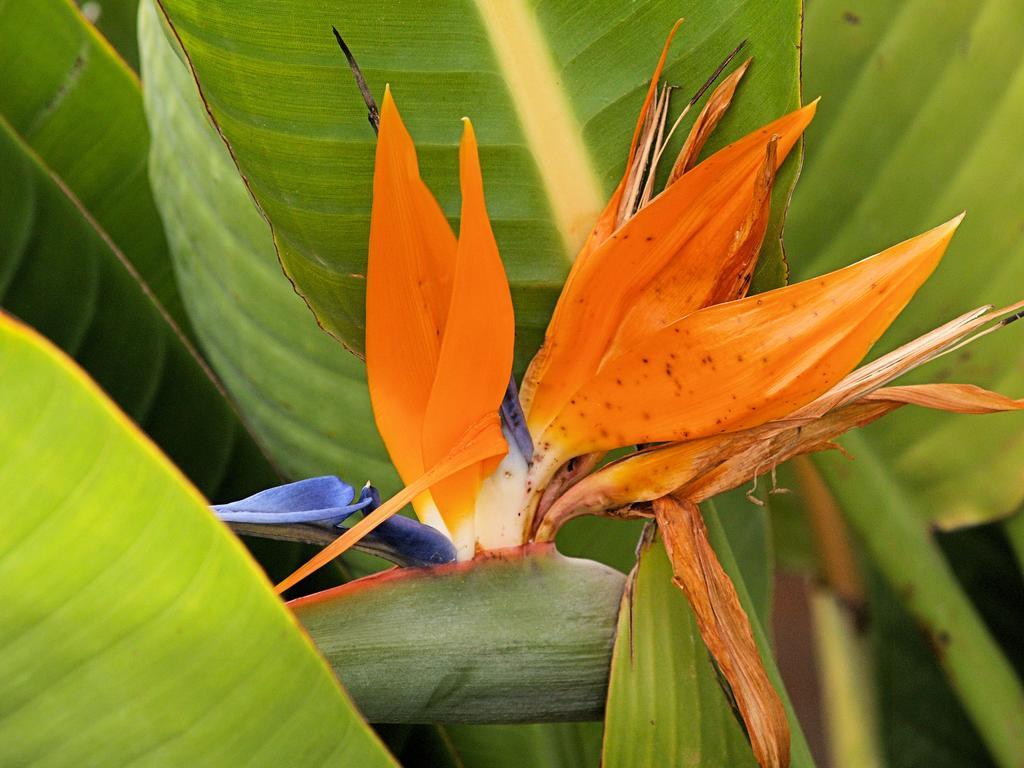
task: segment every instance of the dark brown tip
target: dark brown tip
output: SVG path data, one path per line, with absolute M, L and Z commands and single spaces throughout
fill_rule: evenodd
M 346 58 L 368 111 L 368 120 L 376 134 L 379 130 L 379 110 L 357 61 L 336 27 L 332 26 L 333 33 L 338 44 Z

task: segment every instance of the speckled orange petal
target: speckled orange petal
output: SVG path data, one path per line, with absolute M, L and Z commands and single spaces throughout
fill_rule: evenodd
M 500 420 L 496 411 L 483 417 L 476 423 L 471 425 L 458 439 L 448 455 L 367 516 L 322 550 L 276 586 L 275 591 L 280 594 L 310 575 L 352 547 L 361 539 L 416 498 L 430 490 L 433 485 L 470 466 L 474 465 L 508 449 L 500 428 Z
M 507 280 L 487 214 L 475 135 L 471 123 L 466 119 L 460 150 L 460 175 L 462 198 L 461 221 L 450 307 L 439 355 L 438 369 L 423 421 L 422 453 L 425 465 L 430 466 L 447 454 L 464 431 L 487 414 L 497 414 L 508 384 L 512 365 L 514 330 L 514 313 Z M 472 552 L 474 537 L 472 524 L 482 468 L 474 465 L 433 486 L 432 495 L 458 548 Z M 500 438 L 500 423 L 494 424 Z
M 577 390 L 538 442 L 542 451 L 556 454 L 534 463 L 539 476 L 549 471 L 537 465 L 559 464 L 575 455 L 639 443 L 685 440 L 755 426 L 787 415 L 828 390 L 855 366 L 936 267 L 962 216 L 948 223 L 841 270 L 774 291 L 697 311 L 646 338 L 643 344 L 605 364 L 598 375 Z
M 647 287 L 630 301 L 604 359 L 611 359 L 629 350 L 644 338 L 683 316 L 700 308 L 741 298 L 748 291 L 769 220 L 772 187 L 779 162 L 777 155 L 778 140 L 774 138 L 768 143 L 760 171 L 754 176 L 747 196 L 740 192 L 730 198 L 663 268 Z
M 632 171 L 640 140 L 649 111 L 655 100 L 659 82 L 673 38 L 684 20 L 678 19 L 668 34 L 656 67 L 652 75 L 646 96 L 638 116 L 627 159 L 623 176 L 604 209 L 598 218 L 574 264 L 574 270 L 589 253 L 605 241 L 616 228 L 619 205 Z
M 413 481 L 425 472 L 420 440 L 424 416 L 436 373 L 450 297 L 457 242 L 436 200 L 420 178 L 415 149 L 388 88 L 382 102 L 373 187 L 366 307 L 366 355 L 368 381 L 375 420 L 392 460 L 405 482 Z
M 576 272 L 564 288 L 548 329 L 542 353 L 531 369 L 537 380 L 528 419 L 532 433 L 540 434 L 576 391 L 597 373 L 627 313 L 640 303 L 648 308 L 635 331 L 663 324 L 707 305 L 718 297 L 723 271 L 735 255 L 734 238 L 748 220 L 756 199 L 753 195 L 765 161 L 767 147 L 777 135 L 776 167 L 782 162 L 814 115 L 814 103 L 767 125 L 714 154 L 672 185 L 619 229 Z
M 639 143 L 648 115 L 657 95 L 658 86 L 672 40 L 683 21 L 679 18 L 670 31 L 653 74 L 643 103 L 640 110 L 628 154 L 623 175 L 602 213 L 598 217 L 584 244 L 575 259 L 563 289 L 562 296 L 571 291 L 577 273 L 581 271 L 591 254 L 608 239 L 618 226 L 618 213 L 624 192 L 632 174 Z M 520 398 L 525 415 L 529 415 L 534 394 L 541 377 L 546 370 L 547 344 L 537 352 L 524 376 L 520 389 Z M 560 301 L 551 322 L 554 323 L 559 312 L 563 310 L 563 302 Z

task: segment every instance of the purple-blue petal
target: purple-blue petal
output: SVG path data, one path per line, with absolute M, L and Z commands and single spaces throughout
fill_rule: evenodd
M 352 487 L 334 476 L 321 476 L 270 488 L 238 501 L 212 507 L 218 517 L 225 522 L 260 524 L 287 524 L 324 522 L 336 525 L 372 503 L 371 499 L 361 497 L 360 501 L 353 503 L 355 493 Z
M 511 376 L 509 383 L 500 407 L 500 413 L 503 426 L 507 436 L 511 436 L 511 444 L 523 457 L 528 465 L 532 464 L 534 449 L 532 439 L 521 407 L 517 385 L 514 376 Z
M 380 492 L 369 483 L 361 489 L 358 500 L 352 487 L 334 476 L 322 476 L 271 488 L 241 500 L 211 507 L 223 522 L 275 525 L 310 524 L 341 530 L 345 521 L 358 511 L 368 514 L 381 504 Z M 358 549 L 370 552 L 404 566 L 436 565 L 455 561 L 456 553 L 454 546 L 448 537 L 431 527 L 401 516 L 394 516 L 385 521 L 356 545 Z
M 433 527 L 400 515 L 395 515 L 376 528 L 362 540 L 363 548 L 388 559 L 409 566 L 427 566 L 454 562 L 456 558 L 456 550 L 450 539 Z

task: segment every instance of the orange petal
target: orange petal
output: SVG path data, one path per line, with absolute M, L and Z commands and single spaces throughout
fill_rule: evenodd
M 739 710 L 755 757 L 762 768 L 788 768 L 790 756 L 790 738 L 788 722 L 783 704 L 768 678 L 753 636 L 748 618 L 741 605 L 733 584 L 725 572 L 708 540 L 707 531 L 697 505 L 666 496 L 653 502 L 656 518 L 673 570 L 675 584 L 683 590 L 693 610 L 701 636 L 730 688 Z
M 829 447 L 830 441 L 849 430 L 865 425 L 898 408 L 901 404 L 893 402 L 865 402 L 848 406 L 823 417 L 794 423 L 787 421 L 773 422 L 746 430 L 661 446 L 624 457 L 581 481 L 557 500 L 540 523 L 536 537 L 538 541 L 549 541 L 568 520 L 586 514 L 594 514 L 634 504 L 643 504 L 670 493 L 698 502 L 748 482 L 793 456 Z
M 502 434 L 498 414 L 493 412 L 471 426 L 459 439 L 447 456 L 414 481 L 351 528 L 277 585 L 274 589 L 279 595 L 345 552 L 384 521 L 398 512 L 415 498 L 429 490 L 434 485 L 470 466 L 507 451 L 507 445 Z
M 584 260 L 590 252 L 606 240 L 618 226 L 619 210 L 624 191 L 635 173 L 635 162 L 640 145 L 641 138 L 651 110 L 657 96 L 659 82 L 673 38 L 684 20 L 679 18 L 674 24 L 667 37 L 657 64 L 651 78 L 644 102 L 640 110 L 631 143 L 623 177 L 597 221 L 574 264 L 574 269 Z
M 684 19 L 679 19 L 670 31 L 653 74 L 643 103 L 640 110 L 628 154 L 623 176 L 604 209 L 597 219 L 587 239 L 577 256 L 563 289 L 563 296 L 574 280 L 574 276 L 581 270 L 594 250 L 606 241 L 619 225 L 619 210 L 626 187 L 634 173 L 634 166 L 642 134 L 649 117 L 649 113 L 657 95 L 658 86 L 672 40 Z M 529 415 L 534 394 L 540 378 L 546 368 L 545 361 L 547 345 L 545 344 L 531 362 L 520 387 L 520 398 L 524 412 Z M 556 307 L 555 314 L 560 310 Z
M 514 315 L 508 284 L 487 214 L 475 135 L 471 123 L 466 119 L 460 150 L 460 176 L 462 196 L 461 221 L 450 307 L 440 351 L 436 376 L 423 419 L 422 453 L 425 465 L 430 466 L 447 454 L 465 430 L 488 414 L 497 414 L 508 384 L 512 366 L 514 330 Z M 458 546 L 473 547 L 472 523 L 482 467 L 471 467 L 435 485 L 431 494 Z
M 701 151 L 729 107 L 739 82 L 752 62 L 748 59 L 728 76 L 713 92 L 693 125 L 668 177 L 667 185 L 671 185 L 695 165 Z
M 788 287 L 695 312 L 644 339 L 642 344 L 604 365 L 599 374 L 581 387 L 539 440 L 540 450 L 556 454 L 542 457 L 533 465 L 540 476 L 572 456 L 638 443 L 676 441 L 747 428 L 786 416 L 830 389 L 856 365 L 935 268 L 962 216 L 948 223 L 844 269 Z
M 738 193 L 730 202 L 734 208 L 725 207 L 688 241 L 676 257 L 663 268 L 651 285 L 630 303 L 605 357 L 611 359 L 627 351 L 651 334 L 692 311 L 743 297 L 749 288 L 769 219 L 772 187 L 778 166 L 778 140 L 774 138 L 768 143 L 760 171 L 754 176 L 750 198 Z
M 456 240 L 437 202 L 419 176 L 415 149 L 388 88 L 382 102 L 373 187 L 366 307 L 366 343 L 367 373 L 375 420 L 395 466 L 406 483 L 418 478 L 424 471 L 420 437 L 428 401 L 435 377 L 450 299 L 456 252 Z
M 629 309 L 640 303 L 644 306 L 634 327 L 669 322 L 702 307 L 719 296 L 723 270 L 735 256 L 734 238 L 750 217 L 755 180 L 760 178 L 767 148 L 774 135 L 779 135 L 775 164 L 783 161 L 816 111 L 813 104 L 769 124 L 713 155 L 679 180 L 628 221 L 577 270 L 565 286 L 549 326 L 541 356 L 531 368 L 537 382 L 528 419 L 533 434 L 539 434 L 579 387 L 595 375 Z

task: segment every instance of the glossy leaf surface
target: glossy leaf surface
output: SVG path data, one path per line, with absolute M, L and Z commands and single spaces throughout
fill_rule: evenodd
M 665 74 L 692 94 L 738 41 L 746 39 L 755 62 L 741 87 L 735 106 L 714 139 L 716 147 L 798 105 L 798 3 L 653 3 L 628 9 L 608 0 L 539 3 L 456 0 L 426 4 L 400 1 L 383 7 L 334 1 L 326 3 L 166 0 L 162 4 L 184 43 L 207 101 L 255 195 L 271 221 L 283 264 L 326 328 L 353 347 L 361 347 L 373 135 L 366 122 L 365 109 L 329 30 L 336 24 L 356 54 L 376 94 L 390 81 L 420 147 L 423 174 L 449 216 L 457 213 L 456 145 L 462 116 L 470 112 L 479 136 L 489 208 L 517 307 L 519 364 L 535 349 L 567 267 L 621 173 L 635 117 L 663 39 L 679 15 L 688 17 Z M 764 271 L 779 275 L 778 254 L 768 259 Z M 795 164 L 778 188 L 788 188 Z
M 321 765 L 332 763 L 372 766 L 396 765 L 364 723 L 242 547 L 210 513 L 203 498 L 73 362 L 38 334 L 3 315 L 0 322 L 0 493 L 5 500 L 0 516 L 5 534 L 0 549 L 0 629 L 5 649 L 0 658 L 0 736 L 5 762 L 12 765 Z
M 787 242 L 796 276 L 813 276 L 850 262 L 866 249 L 881 247 L 966 209 L 967 215 L 941 267 L 881 342 L 877 351 L 888 350 L 977 305 L 1010 303 L 1024 297 L 1024 243 L 1020 236 L 1020 199 L 1024 191 L 1024 175 L 1018 163 L 1006 161 L 1022 152 L 1020 125 L 1024 111 L 1024 74 L 1016 32 L 1024 25 L 1024 6 L 1000 0 L 950 2 L 937 14 L 933 3 L 917 0 L 893 8 L 889 3 L 867 0 L 851 3 L 825 0 L 810 4 L 806 15 L 805 86 L 809 93 L 825 93 L 816 122 L 809 128 L 807 164 L 792 206 Z M 943 525 L 960 525 L 1010 513 L 1024 498 L 1024 414 L 982 418 L 951 416 L 914 408 L 867 429 L 867 444 L 890 469 L 893 486 L 914 500 L 918 515 Z M 1014 396 L 1024 394 L 1021 333 L 1016 325 L 907 377 L 899 383 L 952 380 L 970 382 Z
M 193 350 L 123 260 L 116 247 L 31 149 L 0 119 L 0 232 L 0 302 L 6 310 L 36 328 L 77 360 L 132 419 L 146 431 L 205 494 L 220 501 L 247 494 L 275 481 L 276 475 Z
M 605 768 L 629 768 L 654 765 L 691 766 L 697 768 L 710 765 L 757 766 L 741 727 L 721 686 L 686 599 L 682 592 L 672 583 L 672 567 L 660 541 L 644 542 L 637 567 L 631 577 L 619 616 L 616 647 L 612 663 L 603 754 Z

